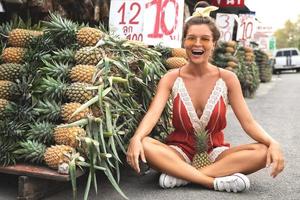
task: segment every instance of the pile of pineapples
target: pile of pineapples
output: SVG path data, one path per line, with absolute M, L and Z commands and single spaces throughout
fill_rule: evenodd
M 63 173 L 70 173 L 75 192 L 75 166 L 86 167 L 89 171 L 91 177 L 88 181 L 87 186 L 95 179 L 95 170 L 102 170 L 122 196 L 127 198 L 118 187 L 117 181 L 121 175 L 119 167 L 122 160 L 120 152 L 125 153 L 128 140 L 132 135 L 150 102 L 154 94 L 157 83 L 166 70 L 161 61 L 160 53 L 140 43 L 121 39 L 109 34 L 101 27 L 92 28 L 85 25 L 81 25 L 56 15 L 50 14 L 50 20 L 42 23 L 41 31 L 34 31 L 22 28 L 11 23 L 3 24 L 0 29 L 1 34 L 8 37 L 1 37 L 0 94 L 0 129 L 0 165 L 6 165 L 24 161 L 37 164 L 44 164 Z M 153 134 L 165 132 L 169 129 L 169 115 L 170 109 L 167 107 L 163 114 L 158 126 L 154 129 Z
M 239 46 L 237 50 L 237 54 L 236 54 L 240 64 L 235 72 L 236 73 L 241 84 L 242 89 L 244 97 L 251 98 L 255 97 L 255 93 L 259 86 L 260 81 L 259 76 L 259 71 L 255 61 L 255 57 L 253 48 L 249 47 L 247 47 Z
M 271 81 L 272 77 L 272 67 L 270 63 L 269 57 L 267 53 L 260 49 L 255 49 L 254 51 L 255 57 L 255 61 L 259 69 L 259 71 L 260 81 L 264 83 L 265 82 L 267 82 Z
M 237 48 L 237 43 L 234 41 L 229 41 L 227 42 L 223 41 L 219 41 L 214 50 L 211 60 L 212 63 L 217 66 L 228 70 L 233 71 L 238 67 L 239 61 L 235 56 Z
M 165 60 L 165 64 L 168 70 L 169 69 L 179 68 L 187 64 L 187 57 L 186 52 L 184 48 L 171 48 L 173 49 L 169 49 L 167 58 Z

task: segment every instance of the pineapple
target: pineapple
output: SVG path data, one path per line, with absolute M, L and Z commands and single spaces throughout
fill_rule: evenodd
M 73 67 L 70 66 L 61 62 L 53 62 L 51 63 L 45 60 L 44 59 L 45 68 L 44 66 L 41 70 L 46 76 L 50 76 L 57 79 L 57 78 L 65 80 L 70 78 L 71 82 L 77 82 L 93 84 L 93 77 L 96 72 L 96 67 L 93 65 L 77 65 Z
M 22 63 L 25 61 L 23 60 L 26 50 L 25 48 L 17 47 L 8 47 L 4 49 L 2 53 L 2 60 L 6 63 Z
M 16 111 L 16 104 L 12 102 L 5 99 L 0 99 L 0 120 L 4 120 L 13 115 L 14 111 L 15 109 Z
M 44 33 L 40 31 L 36 31 L 24 29 L 13 29 L 9 34 L 8 43 L 10 46 L 15 47 L 27 47 L 33 38 L 43 34 Z
M 41 143 L 39 143 L 35 141 L 28 140 L 19 143 L 20 147 L 16 150 L 14 152 L 17 156 L 19 159 L 23 159 L 32 163 L 41 163 L 45 162 L 47 166 L 54 169 L 58 169 L 59 165 L 66 163 L 68 164 L 75 153 L 75 149 L 69 146 L 63 145 L 57 145 L 49 147 Z
M 166 62 L 167 68 L 171 69 L 175 68 L 179 68 L 187 64 L 187 60 L 181 57 L 171 57 L 167 59 Z
M 96 45 L 96 44 L 99 40 L 103 38 L 104 35 L 103 32 L 98 29 L 94 28 L 86 27 L 82 27 L 76 34 L 76 38 L 79 45 L 84 46 L 92 46 Z
M 0 80 L 0 97 L 1 99 L 12 100 L 16 95 L 17 89 L 17 85 L 13 82 L 4 80 Z
M 88 46 L 86 47 L 81 48 L 75 52 L 75 58 L 76 64 L 91 65 L 96 65 L 102 60 L 104 52 L 99 48 L 96 48 Z
M 77 114 L 73 116 L 72 115 L 78 108 L 82 106 L 82 104 L 78 103 L 66 103 L 61 106 L 55 102 L 51 102 L 47 100 L 43 101 L 39 101 L 34 110 L 38 115 L 40 120 L 44 120 L 53 121 L 59 121 L 61 118 L 64 122 L 69 123 L 73 122 L 87 117 L 91 112 L 89 108 L 86 108 Z
M 45 96 L 49 96 L 54 99 L 60 100 L 64 98 L 64 97 L 68 99 L 71 102 L 84 103 L 94 97 L 94 92 L 91 90 L 86 89 L 91 86 L 90 84 L 77 82 L 69 85 L 58 80 L 54 80 L 53 78 L 48 77 L 47 79 L 43 79 L 39 88 L 40 89 L 36 92 L 41 93 Z
M 196 149 L 197 153 L 195 154 L 193 158 L 192 165 L 193 166 L 197 169 L 199 169 L 211 164 L 211 162 L 208 156 L 207 149 L 208 151 L 208 143 L 207 145 L 208 134 L 206 130 L 198 132 L 195 133 L 196 141 Z
M 13 81 L 19 78 L 20 76 L 21 70 L 23 67 L 24 66 L 20 64 L 10 63 L 0 64 L 0 80 L 4 80 Z
M 72 82 L 79 82 L 88 83 L 92 84 L 93 82 L 93 77 L 96 72 L 96 67 L 93 65 L 76 65 L 76 66 L 72 68 L 69 74 L 70 78 Z
M 187 59 L 187 57 L 186 50 L 183 48 L 173 48 L 171 51 L 172 58 L 173 57 L 179 57 Z
M 84 129 L 80 127 L 76 126 L 70 127 L 59 127 L 54 124 L 44 121 L 42 122 L 37 122 L 31 125 L 30 124 L 30 128 L 26 134 L 28 139 L 31 140 L 37 141 L 46 144 L 53 144 L 55 141 L 55 144 L 61 144 L 70 146 L 74 148 L 78 147 L 79 145 L 80 138 L 85 137 L 86 133 Z
M 80 127 L 76 126 L 72 127 L 56 127 L 54 130 L 54 139 L 57 145 L 58 144 L 62 144 L 70 146 L 74 148 L 78 147 L 80 143 L 80 138 L 82 138 L 86 136 L 86 133 L 84 129 Z
M 73 43 L 77 41 L 77 43 L 81 46 L 93 46 L 100 40 L 104 37 L 104 33 L 101 30 L 94 28 L 80 26 L 76 23 L 75 23 L 70 20 L 62 18 L 61 16 L 50 13 L 50 21 L 48 22 L 43 22 L 46 27 L 46 28 L 45 32 L 53 38 L 57 45 L 65 46 L 75 44 Z

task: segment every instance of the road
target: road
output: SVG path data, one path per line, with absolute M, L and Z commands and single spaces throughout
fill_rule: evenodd
M 178 188 L 165 190 L 160 188 L 157 183 L 159 174 L 152 170 L 147 174 L 143 176 L 139 176 L 130 170 L 123 170 L 120 186 L 128 197 L 133 200 L 147 200 L 151 199 L 178 200 L 208 199 L 239 200 L 237 199 L 248 200 L 259 199 L 296 200 L 300 200 L 300 158 L 299 154 L 300 150 L 300 139 L 299 135 L 300 125 L 300 108 L 299 104 L 300 100 L 300 73 L 285 73 L 278 76 L 273 76 L 273 80 L 269 83 L 261 84 L 254 99 L 245 99 L 254 117 L 267 132 L 274 138 L 281 143 L 283 148 L 286 162 L 286 167 L 284 172 L 274 179 L 270 177 L 267 169 L 263 169 L 249 176 L 251 183 L 251 187 L 249 191 L 237 194 L 231 193 L 211 191 L 196 185 L 190 185 Z M 240 126 L 232 111 L 228 109 L 228 124 L 225 130 L 226 140 L 230 142 L 233 146 L 240 144 L 253 142 L 243 131 Z M 122 198 L 105 179 L 105 177 L 100 176 L 98 192 L 98 196 L 92 191 L 89 199 L 114 200 L 121 200 Z M 6 200 L 15 199 L 16 193 L 16 188 L 12 181 L 5 181 L 0 177 L 0 200 Z M 63 200 L 72 199 L 72 195 L 71 188 L 67 185 L 66 189 L 45 199 L 50 200 Z M 79 199 L 81 199 L 86 184 L 83 177 L 79 186 Z

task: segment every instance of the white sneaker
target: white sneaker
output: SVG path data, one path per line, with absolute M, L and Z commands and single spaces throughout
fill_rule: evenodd
M 166 189 L 167 188 L 172 188 L 176 186 L 178 187 L 181 186 L 187 185 L 189 182 L 182 179 L 171 176 L 164 173 L 163 172 L 160 176 L 159 180 L 159 184 L 162 188 Z
M 218 191 L 222 191 L 226 190 L 228 192 L 241 192 L 249 189 L 250 187 L 250 182 L 247 176 L 244 175 L 240 173 L 235 173 L 234 175 L 216 178 L 215 179 L 213 185 L 214 183 L 214 189 Z

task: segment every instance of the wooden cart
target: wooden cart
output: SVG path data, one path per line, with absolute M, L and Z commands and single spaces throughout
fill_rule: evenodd
M 0 167 L 0 173 L 11 174 L 18 176 L 18 193 L 17 200 L 35 200 L 40 199 L 61 189 L 62 189 L 65 184 L 70 181 L 69 175 L 64 175 L 60 174 L 56 171 L 46 167 L 41 166 L 37 166 L 26 164 L 19 164 L 5 167 Z M 84 172 L 77 170 L 77 178 L 85 173 Z

